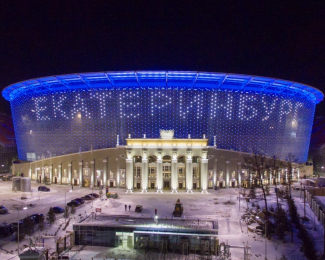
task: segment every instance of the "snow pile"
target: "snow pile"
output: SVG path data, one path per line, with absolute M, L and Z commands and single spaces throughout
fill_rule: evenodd
M 108 201 L 110 205 L 111 208 L 117 208 L 121 206 L 123 204 L 114 199 L 110 198 L 109 200 L 108 198 Z
M 113 208 L 117 208 L 121 206 L 123 204 L 114 199 L 110 198 L 104 201 L 99 202 L 98 205 L 100 207 L 107 208 L 105 209 Z

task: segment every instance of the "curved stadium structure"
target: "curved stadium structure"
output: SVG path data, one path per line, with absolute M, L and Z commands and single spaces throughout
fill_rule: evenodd
M 199 138 L 205 133 L 209 145 L 213 145 L 215 135 L 217 148 L 243 152 L 259 151 L 269 156 L 275 155 L 283 160 L 289 153 L 293 153 L 300 162 L 304 162 L 307 156 L 315 107 L 323 98 L 323 94 L 315 88 L 295 82 L 256 76 L 200 72 L 152 71 L 126 71 L 124 72 L 101 72 L 53 76 L 24 81 L 9 86 L 3 90 L 2 95 L 11 103 L 19 157 L 23 160 L 35 160 L 46 157 L 102 148 L 115 147 L 119 134 L 120 145 L 125 145 L 128 134 L 136 138 L 141 138 L 145 133 L 147 138 L 159 138 L 159 129 L 174 129 L 176 138 Z

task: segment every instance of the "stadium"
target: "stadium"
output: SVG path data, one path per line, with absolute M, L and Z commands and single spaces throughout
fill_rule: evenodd
M 100 185 L 118 187 L 125 187 L 129 190 L 166 189 L 200 189 L 205 190 L 214 186 L 235 186 L 240 185 L 243 170 L 240 166 L 242 161 L 242 154 L 258 151 L 270 157 L 275 156 L 283 161 L 291 152 L 300 163 L 306 161 L 307 157 L 314 114 L 316 104 L 323 100 L 323 93 L 308 85 L 277 79 L 255 76 L 220 73 L 161 71 L 127 71 L 123 72 L 102 72 L 52 76 L 24 81 L 9 86 L 2 91 L 3 97 L 10 102 L 12 111 L 19 158 L 29 162 L 28 174 L 36 180 L 85 186 Z M 174 130 L 166 131 L 160 136 L 160 130 Z M 189 158 L 193 162 L 188 165 Z

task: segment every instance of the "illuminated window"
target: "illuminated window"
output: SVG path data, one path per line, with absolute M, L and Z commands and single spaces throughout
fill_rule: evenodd
M 141 176 L 141 167 L 136 167 L 135 176 L 138 178 L 142 177 Z

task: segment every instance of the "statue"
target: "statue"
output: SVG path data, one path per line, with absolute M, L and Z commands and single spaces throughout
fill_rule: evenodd
M 161 128 L 160 133 L 160 135 L 162 139 L 173 139 L 174 134 L 174 130 L 162 130 Z

